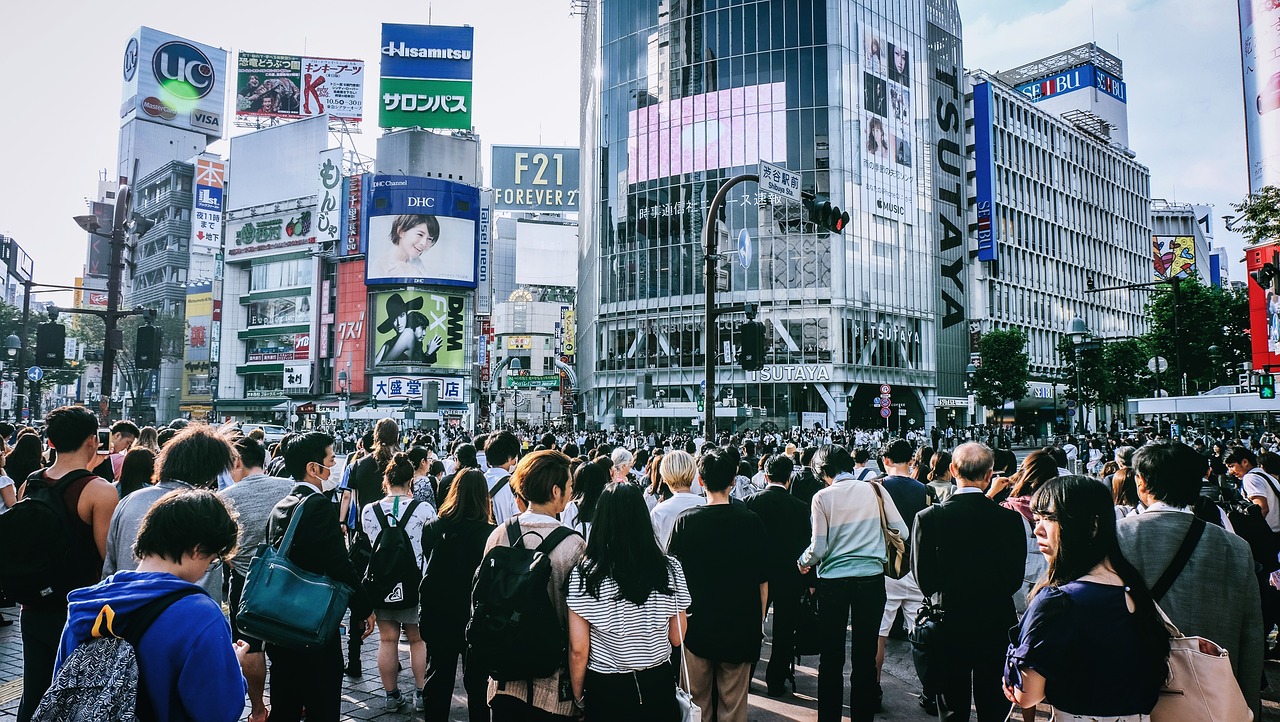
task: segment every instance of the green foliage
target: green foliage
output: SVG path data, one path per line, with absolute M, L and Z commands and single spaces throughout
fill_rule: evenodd
M 1029 378 L 1029 357 L 1026 351 L 1027 336 L 1019 329 L 991 330 L 982 336 L 979 343 L 981 363 L 974 375 L 972 382 L 977 401 L 987 408 L 1001 409 L 1006 401 L 1022 399 L 1026 395 Z
M 1231 370 L 1250 359 L 1250 348 L 1247 292 L 1208 286 L 1195 277 L 1179 280 L 1177 312 L 1177 328 L 1175 332 L 1174 295 L 1172 288 L 1155 293 L 1146 307 L 1151 326 L 1150 331 L 1144 339 L 1146 348 L 1168 360 L 1170 367 L 1167 379 L 1162 379 L 1163 387 L 1173 393 L 1181 392 L 1182 373 L 1187 374 L 1187 393 L 1207 390 L 1227 382 L 1232 376 Z M 1208 352 L 1209 346 L 1215 346 L 1221 351 L 1216 361 Z
M 1232 208 L 1240 214 L 1233 227 L 1243 235 L 1247 243 L 1255 244 L 1280 238 L 1280 189 L 1275 186 L 1267 186 L 1250 195 L 1238 204 L 1232 204 Z

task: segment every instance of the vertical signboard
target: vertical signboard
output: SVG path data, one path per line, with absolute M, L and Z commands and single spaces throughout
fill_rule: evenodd
M 379 126 L 385 128 L 417 127 L 439 129 L 467 129 L 471 128 L 472 64 L 475 31 L 469 27 L 435 26 L 383 23 L 382 30 Z
M 365 382 L 367 323 L 366 303 L 368 296 L 364 281 L 364 264 L 358 261 L 350 261 L 337 264 L 337 304 L 335 314 L 334 343 L 333 355 L 334 361 L 334 394 L 343 392 L 336 380 L 339 372 L 347 372 L 349 379 L 349 391 L 354 394 L 364 394 L 367 389 Z
M 861 137 L 857 140 L 862 151 L 861 168 L 863 207 L 876 215 L 897 220 L 913 218 L 916 201 L 915 170 L 915 117 L 912 93 L 911 49 L 901 40 L 877 29 L 866 27 L 861 37 L 864 62 L 862 81 Z
M 1241 29 L 1244 100 L 1247 141 L 1249 190 L 1253 193 L 1268 185 L 1280 185 L 1280 81 L 1280 6 L 1268 0 L 1239 0 L 1239 16 Z
M 364 226 L 364 209 L 368 201 L 371 185 L 366 174 L 357 174 L 344 179 L 343 184 L 342 230 L 344 238 L 340 255 L 356 255 L 363 252 Z
M 208 138 L 220 138 L 223 133 L 223 112 L 226 88 L 227 53 L 220 49 L 142 26 L 127 42 L 122 67 L 124 84 L 121 111 L 122 120 L 127 121 L 135 118 L 202 133 Z
M 206 403 L 211 401 L 210 371 L 213 305 L 211 283 L 204 283 L 187 288 L 186 317 L 187 336 L 185 345 L 181 404 Z
M 487 315 L 491 313 L 491 300 L 492 290 L 490 282 L 490 253 L 491 247 L 490 240 L 491 208 L 489 204 L 491 197 L 486 191 L 480 210 L 478 230 L 477 277 L 477 315 Z
M 965 306 L 966 198 L 963 75 L 960 16 L 955 0 L 929 0 L 927 17 L 928 79 L 932 153 L 927 155 L 933 162 L 933 210 L 930 234 L 935 240 L 938 296 L 936 300 L 938 395 L 958 397 L 964 395 L 964 369 L 968 362 L 968 331 Z
M 977 214 L 976 231 L 978 261 L 996 261 L 998 257 L 998 227 L 995 221 L 995 194 L 994 190 L 995 168 L 993 141 L 993 89 L 988 81 L 974 86 L 974 129 L 975 145 L 976 207 Z
M 316 242 L 322 244 L 335 244 L 341 240 L 342 232 L 342 207 L 345 199 L 341 196 L 343 148 L 336 148 L 321 152 L 319 157 L 317 199 L 316 234 Z
M 223 201 L 226 171 L 226 164 L 219 159 L 197 158 L 195 170 L 190 246 L 193 249 L 205 249 L 209 252 L 215 252 L 221 248 L 222 240 Z

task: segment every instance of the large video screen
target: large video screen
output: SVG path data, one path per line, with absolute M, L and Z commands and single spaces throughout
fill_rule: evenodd
M 476 188 L 444 180 L 404 176 L 372 176 L 372 189 L 365 215 L 367 225 L 364 240 L 367 261 L 366 280 L 367 285 L 398 284 L 476 286 L 478 242 L 479 196 Z

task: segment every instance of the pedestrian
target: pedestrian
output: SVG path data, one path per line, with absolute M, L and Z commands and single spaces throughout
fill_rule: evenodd
M 1023 522 L 1017 513 L 999 506 L 985 495 L 992 476 L 994 457 L 989 447 L 972 441 L 955 448 L 951 470 L 957 481 L 957 490 L 946 502 L 927 508 L 916 517 L 914 538 L 911 545 L 913 572 L 924 596 L 941 595 L 947 632 L 940 659 L 929 661 L 942 669 L 940 710 L 946 722 L 968 722 L 972 702 L 980 722 L 1001 722 L 1008 710 L 1001 687 L 1001 676 L 1008 639 L 1007 631 L 1017 621 L 1013 596 L 1022 583 L 1026 560 Z
M 287 449 L 286 468 L 296 482 L 295 487 L 272 511 L 265 542 L 278 549 L 286 530 L 295 514 L 304 514 L 297 525 L 289 556 L 291 562 L 306 571 L 326 576 L 351 588 L 349 604 L 355 619 L 364 620 L 359 631 L 362 638 L 372 633 L 376 626 L 370 602 L 346 553 L 346 547 L 338 524 L 333 523 L 332 506 L 322 492 L 336 464 L 332 438 L 322 432 L 309 432 L 299 436 Z M 335 629 L 331 644 L 323 649 L 300 650 L 267 643 L 266 650 L 270 661 L 271 719 L 275 722 L 298 722 L 305 715 L 308 722 L 336 722 L 340 716 L 343 667 L 341 641 Z
M 681 650 L 687 670 L 686 689 L 700 709 L 711 710 L 714 702 L 720 722 L 746 722 L 751 668 L 759 660 L 763 625 L 768 599 L 767 572 L 752 555 L 737 552 L 756 545 L 767 534 L 759 517 L 743 505 L 729 503 L 737 472 L 736 454 L 727 449 L 711 448 L 703 453 L 697 469 L 707 493 L 706 504 L 693 507 L 676 518 L 666 552 L 680 561 L 687 579 L 692 600 L 689 609 L 689 627 Z
M 434 512 L 438 507 L 436 492 L 436 484 L 443 471 L 443 464 L 435 458 L 429 448 L 421 446 L 414 446 L 408 450 L 408 460 L 414 467 L 414 476 L 412 482 L 412 490 L 413 498 L 430 506 Z
M 425 567 L 422 545 L 422 532 L 425 525 L 436 517 L 434 506 L 414 500 L 412 488 L 416 468 L 411 453 L 397 452 L 388 466 L 384 478 L 385 497 L 364 507 L 362 511 L 362 527 L 374 548 L 374 558 L 371 562 L 371 568 L 378 563 L 379 539 L 393 526 L 402 529 L 407 535 L 418 571 Z M 378 668 L 386 697 L 385 704 L 386 710 L 397 711 L 407 702 L 398 687 L 397 678 L 400 667 L 398 650 L 401 634 L 407 639 L 415 687 L 412 701 L 415 709 L 421 712 L 425 707 L 424 694 L 426 662 L 426 648 L 419 631 L 419 609 L 416 603 L 410 607 L 392 608 L 380 605 L 375 597 L 373 601 L 380 642 L 378 652 Z M 417 578 L 400 580 L 402 584 L 419 586 L 421 579 Z
M 150 486 L 153 480 L 155 465 L 155 455 L 149 448 L 136 446 L 128 451 L 121 466 L 119 475 L 115 484 L 118 495 L 122 499 L 134 492 Z
M 560 516 L 561 523 L 583 535 L 584 539 L 589 539 L 598 499 L 605 488 L 611 482 L 609 471 L 597 464 L 581 464 L 574 473 L 572 487 L 573 497 Z
M 265 473 L 266 452 L 261 442 L 251 437 L 242 436 L 233 441 L 236 455 L 231 472 L 234 483 L 217 493 L 236 514 L 239 530 L 237 549 L 229 567 L 229 611 L 233 639 L 246 645 L 241 662 L 248 690 L 250 706 L 249 722 L 267 722 L 267 712 L 264 699 L 266 679 L 266 655 L 263 641 L 240 632 L 236 624 L 239 606 L 249 566 L 259 546 L 264 542 L 269 518 L 274 507 L 290 493 L 294 485 L 290 479 L 270 476 Z M 130 463 L 126 456 L 125 470 Z
M 930 462 L 931 468 L 927 475 L 927 486 L 931 498 L 937 503 L 943 502 L 955 492 L 955 484 L 950 471 L 952 457 L 950 453 L 944 451 L 936 454 L 932 457 Z
M 521 453 L 521 442 L 511 431 L 501 431 L 490 435 L 485 443 L 485 456 L 488 467 L 486 474 L 489 484 L 489 491 L 492 501 L 495 524 L 501 525 L 508 519 L 521 513 L 516 503 L 516 496 L 511 486 L 510 482 Z
M 628 483 L 613 483 L 603 490 L 596 509 L 597 533 L 588 541 L 582 561 L 572 570 L 568 585 L 570 672 L 575 703 L 588 719 L 612 722 L 677 722 L 680 718 L 670 661 L 672 647 L 681 645 L 691 597 L 680 562 L 664 554 L 656 542 L 640 488 Z
M 697 470 L 693 456 L 686 452 L 678 450 L 665 455 L 658 469 L 663 482 L 672 492 L 672 496 L 656 505 L 650 515 L 659 546 L 666 550 L 677 518 L 688 509 L 705 504 L 706 498 L 693 493 L 691 487 Z
M 243 642 L 234 644 L 219 604 L 205 594 L 198 584 L 214 561 L 229 557 L 237 543 L 237 525 L 232 511 L 210 490 L 185 489 L 168 492 L 146 510 L 132 551 L 139 559 L 136 570 L 119 571 L 94 585 L 68 594 L 69 616 L 58 647 L 57 667 L 84 673 L 81 662 L 92 664 L 102 660 L 77 657 L 77 648 L 114 630 L 119 633 L 130 616 L 157 599 L 179 591 L 189 591 L 159 613 L 134 646 L 140 678 L 138 688 L 155 719 L 168 721 L 199 720 L 210 722 L 233 722 L 239 719 L 244 707 L 246 688 L 239 661 L 247 650 Z M 86 699 L 64 698 L 41 711 L 53 719 L 82 719 L 68 709 L 81 709 Z M 68 686 L 67 693 L 73 695 L 76 688 Z M 107 631 L 100 629 L 105 617 Z
M 1148 719 L 1168 675 L 1169 633 L 1141 576 L 1119 551 L 1112 497 L 1095 478 L 1071 475 L 1049 481 L 1036 492 L 1032 506 L 1037 520 L 1036 534 L 1048 562 L 1048 571 L 1034 592 L 1019 629 L 1017 642 L 1008 648 L 1004 688 L 1005 698 L 1028 710 L 1044 700 L 1054 707 L 1056 720 L 1111 720 L 1133 722 Z
M 1259 465 L 1259 456 L 1245 447 L 1235 446 L 1229 452 L 1225 461 L 1229 473 L 1238 479 L 1243 490 L 1244 497 L 1260 508 L 1264 520 L 1273 534 L 1280 533 L 1280 482 Z M 1280 592 L 1268 582 L 1269 573 L 1277 568 L 1277 559 L 1255 559 L 1262 565 L 1255 575 L 1260 593 L 1264 638 L 1269 636 L 1273 627 L 1280 623 Z M 1266 651 L 1266 659 L 1280 659 L 1280 643 Z
M 458 468 L 437 517 L 423 528 L 421 547 L 427 562 L 420 596 L 419 629 L 427 646 L 428 658 L 425 682 L 425 700 L 424 719 L 428 722 L 447 722 L 459 659 L 463 664 L 463 685 L 466 692 L 469 718 L 473 722 L 488 722 L 487 674 L 467 659 L 465 629 L 470 616 L 470 593 L 472 581 L 483 557 L 485 544 L 494 527 L 486 480 L 478 468 Z

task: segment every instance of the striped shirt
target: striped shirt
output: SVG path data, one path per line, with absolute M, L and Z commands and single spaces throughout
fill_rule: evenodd
M 883 497 L 886 519 L 906 540 L 910 531 L 888 492 L 876 482 L 858 482 L 852 474 L 843 473 L 838 475 L 830 486 L 819 491 L 813 498 L 811 506 L 812 542 L 799 561 L 800 566 L 817 565 L 818 576 L 825 579 L 875 576 L 882 573 L 887 554 L 876 494 L 877 488 Z
M 672 650 L 668 634 L 670 619 L 691 604 L 691 598 L 681 565 L 675 558 L 669 558 L 670 567 L 669 584 L 675 594 L 651 593 L 642 606 L 618 598 L 618 584 L 609 577 L 602 581 L 599 599 L 589 595 L 579 566 L 575 566 L 569 577 L 567 601 L 569 609 L 590 623 L 588 669 L 597 673 L 612 674 L 649 669 L 669 660 Z

